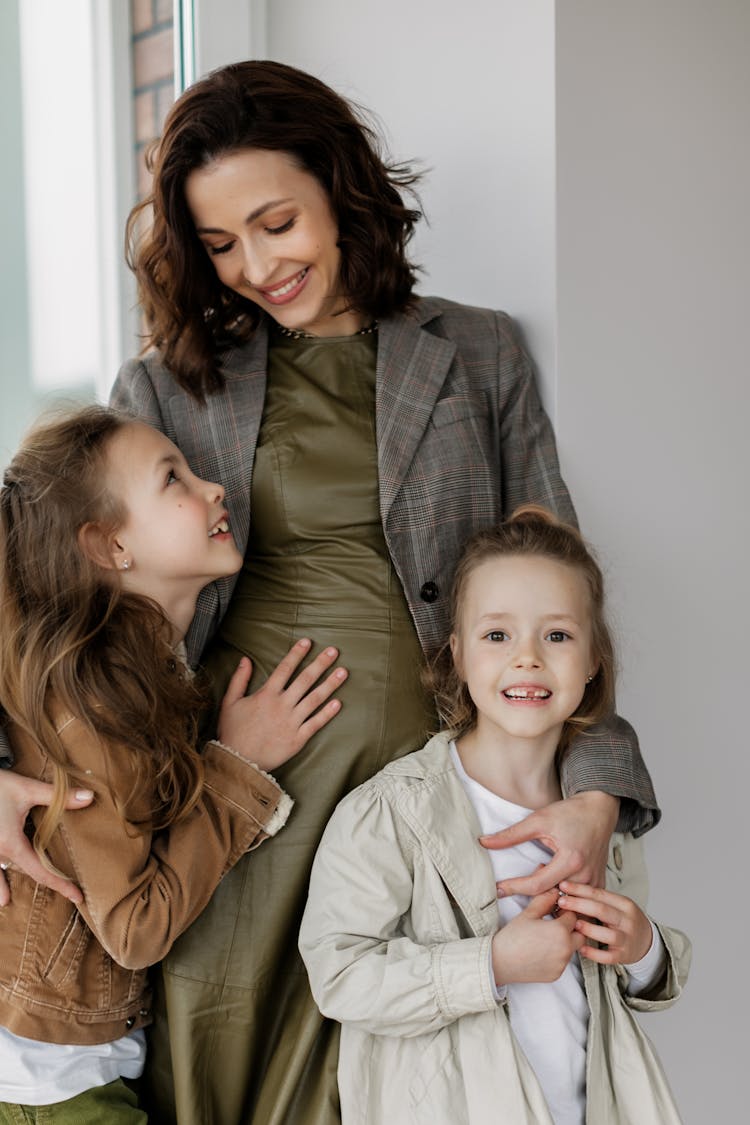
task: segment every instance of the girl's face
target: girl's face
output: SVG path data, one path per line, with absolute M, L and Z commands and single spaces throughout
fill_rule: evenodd
M 242 559 L 230 531 L 222 486 L 204 481 L 194 475 L 177 447 L 159 431 L 143 423 L 131 422 L 122 427 L 108 444 L 106 480 L 108 489 L 124 506 L 127 516 L 113 538 L 113 558 L 125 588 L 152 598 L 162 607 L 173 622 L 185 617 L 186 609 L 205 585 L 216 578 L 233 574 L 241 567 Z M 190 607 L 185 627 L 193 615 Z
M 587 678 L 597 670 L 592 651 L 589 591 L 584 576 L 576 569 L 547 558 L 532 556 L 505 556 L 483 562 L 469 575 L 460 612 L 459 632 L 451 637 L 451 648 L 458 672 L 465 681 L 477 711 L 477 736 L 502 734 L 527 740 L 549 735 L 556 747 L 564 721 L 574 713 L 584 694 Z
M 350 335 L 365 324 L 362 314 L 346 310 L 346 297 L 339 284 L 340 256 L 337 225 L 325 190 L 315 177 L 300 168 L 289 154 L 278 151 L 246 149 L 228 154 L 188 175 L 184 194 L 198 234 L 222 283 L 257 305 L 285 327 L 319 336 Z

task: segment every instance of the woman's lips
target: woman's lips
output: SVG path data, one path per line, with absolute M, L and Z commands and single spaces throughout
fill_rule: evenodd
M 273 287 L 260 289 L 257 291 L 270 303 L 276 305 L 283 305 L 295 299 L 306 283 L 310 267 L 306 267 L 290 277 Z

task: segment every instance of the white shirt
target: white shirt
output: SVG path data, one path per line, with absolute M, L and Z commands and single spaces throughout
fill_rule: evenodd
M 69 1045 L 51 1044 L 20 1037 L 0 1026 L 0 1102 L 34 1106 L 48 1105 L 66 1100 L 94 1087 L 105 1085 L 121 1077 L 132 1079 L 139 1077 L 143 1070 L 146 1050 L 145 1032 L 141 1029 L 112 1042 L 93 1045 Z
M 589 1011 L 579 959 L 575 954 L 558 980 L 550 983 L 515 983 L 496 990 L 499 999 L 506 998 L 513 1032 L 537 1077 L 556 1125 L 584 1125 L 586 1101 L 586 1057 Z M 487 789 L 469 776 L 464 769 L 454 743 L 451 743 L 451 755 L 458 775 L 476 813 L 483 833 L 493 833 L 516 823 L 533 811 L 508 801 Z M 552 853 L 538 841 L 530 841 L 509 848 L 488 850 L 496 881 L 532 874 L 541 865 L 549 862 Z M 655 939 L 645 957 L 634 966 L 627 966 L 631 976 L 630 993 L 646 990 L 660 976 L 666 956 L 661 940 L 652 924 Z M 517 895 L 497 899 L 501 927 L 517 916 L 529 902 L 528 897 Z

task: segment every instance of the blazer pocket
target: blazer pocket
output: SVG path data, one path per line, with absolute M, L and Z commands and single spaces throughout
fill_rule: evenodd
M 430 420 L 433 425 L 438 428 L 455 423 L 467 418 L 475 418 L 484 422 L 487 418 L 488 404 L 482 396 L 462 394 L 462 395 L 447 396 L 437 401 L 433 408 Z

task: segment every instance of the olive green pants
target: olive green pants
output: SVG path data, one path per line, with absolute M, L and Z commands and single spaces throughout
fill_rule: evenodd
M 148 1119 L 145 1113 L 138 1109 L 136 1094 L 119 1079 L 106 1085 L 93 1088 L 65 1101 L 41 1106 L 29 1106 L 0 1103 L 0 1125 L 145 1125 Z

